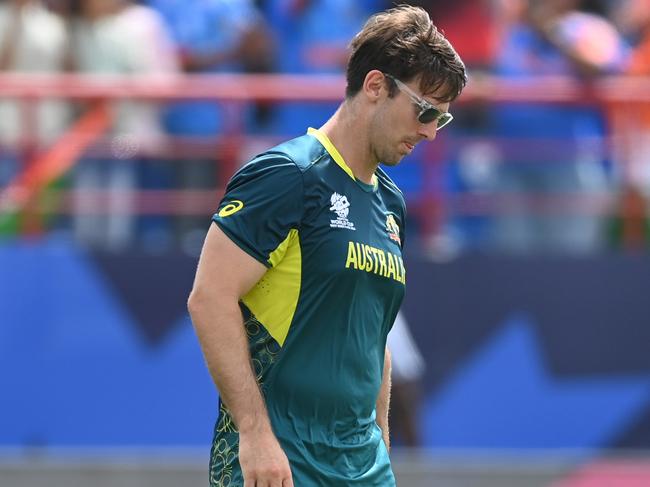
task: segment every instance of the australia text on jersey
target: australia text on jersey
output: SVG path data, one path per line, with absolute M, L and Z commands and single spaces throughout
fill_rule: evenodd
M 390 252 L 366 244 L 350 241 L 349 240 L 347 257 L 345 267 L 376 274 L 387 278 L 391 278 L 405 285 L 405 269 L 401 256 L 393 254 Z

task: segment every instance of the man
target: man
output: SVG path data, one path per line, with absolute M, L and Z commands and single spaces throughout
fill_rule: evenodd
M 394 486 L 388 455 L 389 356 L 385 351 L 386 337 L 398 311 L 404 291 L 405 275 L 401 253 L 404 236 L 405 208 L 403 196 L 377 164 L 396 165 L 419 141 L 434 139 L 438 129 L 450 121 L 449 103 L 459 95 L 466 81 L 463 63 L 422 9 L 402 6 L 373 16 L 352 41 L 345 99 L 334 115 L 322 127 L 267 151 L 239 170 L 231 180 L 205 242 L 188 306 L 209 368 L 222 397 L 211 455 L 210 480 L 212 486 L 276 487 L 347 486 Z

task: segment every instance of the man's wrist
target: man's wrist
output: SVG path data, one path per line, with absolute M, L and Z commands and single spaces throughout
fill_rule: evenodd
M 266 415 L 260 414 L 244 418 L 238 428 L 240 436 L 256 436 L 268 434 L 272 434 L 273 432 L 269 421 Z

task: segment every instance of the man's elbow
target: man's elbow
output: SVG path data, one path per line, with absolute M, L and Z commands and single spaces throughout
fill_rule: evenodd
M 233 309 L 238 309 L 238 303 L 239 299 L 226 291 L 209 286 L 205 286 L 195 285 L 188 297 L 187 306 L 190 316 L 195 327 L 206 321 L 213 321 L 214 316 L 222 315 L 231 313 Z
M 202 313 L 208 303 L 208 299 L 205 292 L 202 289 L 195 286 L 192 290 L 188 298 L 187 305 L 188 311 L 193 323 L 196 324 L 199 320 L 197 319 Z

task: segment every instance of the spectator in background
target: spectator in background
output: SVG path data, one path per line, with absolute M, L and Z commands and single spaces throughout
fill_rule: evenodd
M 265 14 L 276 28 L 279 48 L 283 54 L 278 60 L 278 70 L 287 73 L 316 74 L 342 74 L 349 55 L 348 44 L 351 37 L 361 28 L 368 16 L 386 6 L 384 0 L 280 0 L 275 2 L 269 2 L 265 9 Z M 307 102 L 305 103 L 283 103 L 278 106 L 274 123 L 270 130 L 283 137 L 299 135 L 307 123 L 317 124 L 325 122 L 339 103 Z
M 188 6 L 187 2 L 180 0 L 150 0 L 149 4 L 162 15 L 174 39 L 183 69 L 188 72 L 248 71 L 253 72 L 265 72 L 272 71 L 275 54 L 273 40 L 270 29 L 260 12 L 250 0 L 205 0 Z
M 635 76 L 650 76 L 650 0 L 624 0 L 617 3 L 617 7 L 613 13 L 621 30 L 629 41 L 632 47 L 628 61 L 622 70 L 623 73 Z M 633 103 L 625 106 L 623 115 L 627 123 L 625 129 L 629 139 L 628 149 L 629 167 L 632 172 L 630 176 L 634 184 L 639 184 L 642 191 L 646 197 L 650 197 L 650 164 L 647 163 L 650 156 L 650 106 L 646 103 Z
M 495 217 L 493 240 L 498 247 L 517 252 L 536 251 L 560 251 L 581 252 L 593 250 L 600 245 L 600 220 L 595 216 L 580 214 L 580 209 L 567 204 L 559 211 L 544 213 L 554 208 L 561 197 L 590 194 L 605 189 L 608 185 L 603 144 L 604 120 L 598 107 L 519 103 L 495 105 L 491 113 L 495 135 L 505 141 L 499 148 L 503 162 L 498 166 L 495 186 L 491 188 L 498 195 L 507 196 L 510 202 L 506 213 Z M 495 74 L 525 81 L 540 75 L 560 75 L 585 79 L 603 73 L 616 71 L 625 59 L 625 46 L 613 25 L 603 17 L 581 11 L 579 0 L 500 0 L 501 8 L 514 18 L 504 30 L 494 66 Z M 549 204 L 551 197 L 555 199 L 555 205 Z
M 608 235 L 613 246 L 635 251 L 647 248 L 650 243 L 650 219 L 648 213 L 648 201 L 650 194 L 650 104 L 633 101 L 629 103 L 621 103 L 611 108 L 613 130 L 615 134 L 614 140 L 617 154 L 623 161 L 618 203 L 608 229 Z M 622 73 L 634 76 L 650 76 L 650 0 L 623 0 L 613 4 L 611 15 L 632 47 L 627 63 L 622 67 Z
M 289 54 L 281 58 L 279 68 L 286 72 L 331 73 L 341 73 L 346 64 L 349 53 L 348 46 L 350 37 L 359 29 L 370 14 L 388 7 L 388 2 L 382 0 L 281 0 L 267 7 L 267 14 L 278 27 L 282 51 Z
M 176 44 L 177 55 L 184 71 L 188 73 L 214 73 L 219 72 L 266 73 L 275 70 L 275 42 L 270 28 L 261 14 L 250 0 L 205 0 L 189 4 L 186 0 L 151 0 L 150 5 L 162 14 Z M 189 148 L 206 146 L 215 147 L 218 136 L 247 127 L 249 131 L 262 127 L 269 121 L 272 114 L 268 105 L 258 104 L 247 106 L 242 111 L 242 103 L 230 104 L 211 101 L 193 101 L 176 103 L 168 107 L 165 119 L 166 130 L 178 140 L 190 142 Z M 218 164 L 224 160 L 220 150 L 227 144 L 218 144 L 211 155 L 188 156 L 176 161 L 176 180 L 181 186 L 194 189 L 216 189 L 219 179 L 229 178 L 232 174 L 219 174 Z M 177 231 L 186 247 L 196 240 L 198 252 L 205 232 L 203 216 L 179 218 Z M 229 153 L 226 157 L 237 157 Z
M 609 242 L 611 247 L 628 251 L 637 252 L 647 251 L 650 247 L 650 218 L 648 214 L 648 204 L 646 198 L 637 185 L 630 184 L 623 187 L 620 193 L 617 205 L 606 229 Z
M 611 10 L 611 14 L 620 30 L 632 47 L 630 55 L 624 69 L 628 74 L 637 75 L 650 75 L 650 0 L 621 0 L 613 3 Z
M 467 65 L 477 69 L 488 69 L 492 60 L 496 45 L 498 24 L 493 17 L 494 0 L 456 0 L 452 2 L 445 0 L 411 0 L 405 3 L 425 8 L 440 28 L 455 46 Z M 469 31 L 473 35 L 466 35 Z
M 625 0 L 622 4 L 622 12 L 625 30 L 630 36 L 635 45 L 625 72 L 632 75 L 650 76 L 650 0 Z M 650 106 L 646 103 L 636 104 L 635 113 L 637 117 L 638 128 L 636 144 L 636 159 L 631 167 L 638 168 L 639 176 L 635 178 L 642 188 L 642 192 L 646 199 L 650 196 L 650 147 Z
M 144 245 L 163 245 L 168 241 L 169 229 L 165 227 L 164 217 L 134 218 L 138 211 L 132 192 L 140 187 L 149 188 L 169 187 L 171 180 L 170 168 L 153 157 L 162 147 L 163 135 L 158 108 L 154 103 L 138 101 L 117 101 L 113 103 L 114 119 L 110 142 L 110 155 L 82 161 L 76 169 L 75 179 L 78 207 L 75 223 L 76 236 L 83 242 L 112 249 L 118 249 L 134 243 L 136 232 Z M 83 0 L 77 5 L 72 23 L 73 39 L 71 49 L 74 62 L 79 72 L 97 75 L 168 75 L 176 71 L 176 61 L 171 40 L 159 15 L 153 9 L 122 0 Z M 95 200 L 87 191 L 95 193 L 103 189 L 108 193 L 107 205 L 91 203 Z M 107 211 L 107 218 L 101 217 Z
M 450 259 L 458 250 L 484 247 L 490 220 L 483 215 L 461 213 L 450 218 L 445 195 L 461 193 L 484 187 L 490 179 L 495 153 L 485 135 L 490 128 L 489 107 L 484 103 L 460 104 L 456 109 L 455 123 L 444 136 L 449 138 L 449 144 L 444 139 L 435 147 L 436 153 L 421 154 L 421 163 L 426 169 L 415 175 L 415 183 L 408 184 L 396 174 L 390 174 L 404 189 L 438 196 L 430 204 L 430 220 L 426 222 L 430 229 L 425 241 L 425 247 L 435 259 Z M 424 8 L 457 49 L 475 79 L 492 66 L 500 30 L 499 17 L 495 15 L 495 0 L 456 0 L 452 2 L 441 0 L 410 0 L 406 3 Z M 404 172 L 404 166 L 397 169 Z
M 63 71 L 67 42 L 67 37 L 63 19 L 48 10 L 41 0 L 8 0 L 0 3 L 0 73 L 27 74 L 59 73 Z M 58 136 L 64 132 L 69 121 L 69 113 L 65 103 L 57 100 L 47 100 L 33 104 L 19 100 L 0 100 L 0 187 L 8 183 L 11 178 L 15 176 L 19 159 L 26 159 L 49 144 Z
M 425 369 L 424 360 L 411 334 L 403 313 L 399 311 L 387 338 L 387 346 L 391 355 L 391 381 L 390 424 L 391 444 L 399 444 L 412 448 L 421 447 L 421 442 L 418 425 L 421 395 L 420 385 Z

